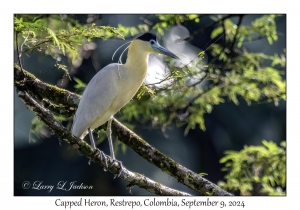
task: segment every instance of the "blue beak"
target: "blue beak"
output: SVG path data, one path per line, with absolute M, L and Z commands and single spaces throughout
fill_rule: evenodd
M 171 57 L 175 59 L 179 59 L 179 57 L 178 57 L 167 49 L 161 46 L 161 44 L 160 46 L 158 42 L 155 42 L 155 44 L 151 45 L 153 49 L 157 52 L 161 54 L 163 54 L 167 56 Z

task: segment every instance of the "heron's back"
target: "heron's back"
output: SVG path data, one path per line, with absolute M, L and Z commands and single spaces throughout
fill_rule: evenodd
M 147 67 L 147 62 L 145 62 L 146 65 L 138 65 L 137 68 L 129 68 L 125 65 L 120 65 L 118 70 L 118 64 L 114 63 L 105 67 L 94 76 L 87 86 L 80 100 L 79 105 L 74 118 L 72 129 L 72 134 L 83 139 L 88 132 L 88 128 L 94 129 L 100 126 L 110 119 L 111 117 L 130 101 L 137 91 L 145 78 Z
M 103 123 L 102 124 L 106 122 L 109 118 L 108 116 L 104 116 L 103 115 L 109 108 L 117 92 L 115 83 L 114 79 L 115 77 L 113 69 L 116 68 L 116 64 L 110 64 L 97 73 L 91 80 L 88 84 L 86 88 L 83 93 L 79 103 L 78 108 L 74 117 L 72 129 L 72 134 L 78 137 L 83 138 L 87 134 L 87 130 L 96 119 L 102 116 Z M 108 119 L 104 119 L 103 117 L 105 117 Z

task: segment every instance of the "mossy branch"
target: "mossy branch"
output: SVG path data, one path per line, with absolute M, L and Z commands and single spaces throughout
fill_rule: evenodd
M 46 102 L 47 106 L 53 106 L 51 110 L 56 114 L 63 115 L 67 117 L 73 116 L 78 105 L 80 96 L 76 94 L 66 90 L 59 88 L 58 87 L 44 82 L 35 77 L 34 75 L 24 70 L 22 73 L 20 66 L 14 63 L 14 83 L 16 87 L 20 90 L 29 90 L 33 92 L 37 95 L 44 99 L 48 99 Z M 56 103 L 54 104 L 50 102 Z
M 42 106 L 41 106 L 39 102 L 34 99 L 25 91 L 18 91 L 18 95 L 23 101 L 26 105 L 29 108 L 54 132 L 59 138 L 64 140 L 70 144 L 73 149 L 77 150 L 87 157 L 92 159 L 96 163 L 105 168 L 105 163 L 104 159 L 101 159 L 98 152 L 96 156 L 95 151 L 90 145 L 76 137 L 71 135 L 71 133 L 67 130 L 57 121 L 53 117 L 52 113 L 48 110 Z M 121 178 L 129 182 L 128 188 L 130 189 L 133 185 L 136 185 L 158 195 L 171 196 L 187 196 L 191 194 L 172 189 L 154 181 L 143 175 L 136 173 L 134 173 L 123 167 L 123 171 L 120 177 Z M 111 173 L 118 174 L 120 168 L 118 164 L 114 164 L 108 169 Z M 111 164 L 113 160 L 108 156 L 107 156 L 109 164 Z
M 50 111 L 42 106 L 29 95 L 26 90 L 28 90 L 42 97 L 64 105 L 72 109 L 71 111 L 65 112 L 68 108 L 59 111 L 57 106 L 49 106 L 50 109 L 62 115 L 70 115 L 70 113 L 74 113 L 80 98 L 78 95 L 38 80 L 35 76 L 24 70 L 25 74 L 22 74 L 19 66 L 15 63 L 14 68 L 15 75 L 14 80 L 15 85 L 19 90 L 19 97 L 22 98 L 26 105 L 32 109 L 44 122 L 48 126 L 61 138 L 65 140 L 88 157 L 92 157 L 94 150 L 86 143 L 71 135 L 62 125 L 55 121 Z M 125 126 L 115 119 L 113 119 L 112 127 L 113 135 L 132 149 L 148 161 L 158 167 L 163 171 L 177 179 L 181 183 L 196 191 L 197 191 L 203 195 L 219 195 L 223 196 L 231 194 L 221 189 L 221 188 L 192 171 L 188 169 L 171 159 L 149 144 Z M 144 176 L 136 180 L 131 177 L 127 181 L 134 185 L 135 184 L 143 188 L 145 187 L 139 182 L 137 180 L 145 180 Z M 95 161 L 103 166 L 105 165 L 97 156 Z M 118 165 L 117 167 L 113 167 L 111 172 L 116 173 L 118 172 Z M 125 178 L 122 174 L 121 178 Z
M 207 195 L 207 193 L 212 193 L 209 195 L 227 196 L 231 194 L 223 190 L 219 187 L 196 173 L 190 170 L 176 162 L 155 148 L 125 126 L 121 124 L 117 119 L 113 119 L 112 128 L 113 133 L 117 138 L 128 146 L 145 159 L 176 179 L 181 183 L 196 191 L 197 191 L 203 195 Z

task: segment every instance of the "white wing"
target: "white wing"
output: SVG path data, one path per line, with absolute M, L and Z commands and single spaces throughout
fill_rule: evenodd
M 87 86 L 80 100 L 80 102 L 74 118 L 72 129 L 72 134 L 78 137 L 83 138 L 86 134 L 89 127 L 94 123 L 96 119 L 99 120 L 102 116 L 106 118 L 103 114 L 110 108 L 111 104 L 118 93 L 116 83 L 118 75 L 116 72 L 118 64 L 113 63 L 108 65 L 98 72 L 92 79 Z M 100 120 L 103 124 L 110 118 Z

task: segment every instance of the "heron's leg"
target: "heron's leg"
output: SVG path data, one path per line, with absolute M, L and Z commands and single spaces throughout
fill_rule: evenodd
M 91 132 L 90 128 L 88 128 L 89 136 L 92 147 L 99 152 L 100 158 L 102 161 L 103 157 L 106 165 L 106 168 L 108 168 L 108 166 L 107 159 L 105 155 L 100 149 L 96 148 L 95 142 L 93 137 L 92 130 Z M 91 158 L 88 163 L 90 164 L 91 162 Z
M 107 136 L 109 144 L 110 151 L 110 155 L 112 159 L 115 159 L 113 144 L 111 133 L 112 133 L 111 128 L 112 119 L 110 119 L 108 120 L 107 131 Z
M 111 133 L 112 133 L 111 128 L 112 118 L 108 120 L 107 131 L 107 136 L 109 144 L 110 151 L 110 155 L 113 160 L 110 166 L 114 164 L 114 162 L 115 162 L 119 163 L 120 169 L 119 173 L 113 178 L 119 177 L 121 174 L 123 170 L 122 162 L 118 160 L 115 159 L 113 144 Z

